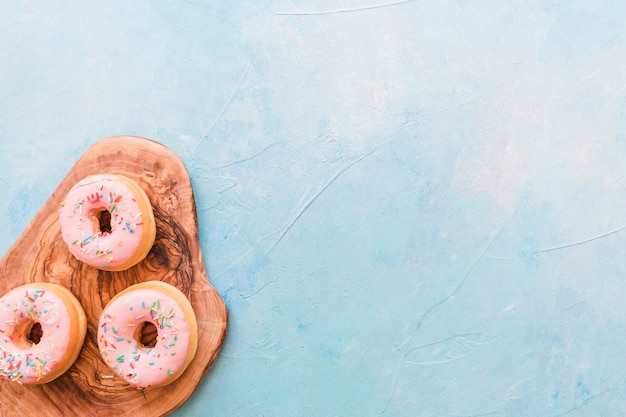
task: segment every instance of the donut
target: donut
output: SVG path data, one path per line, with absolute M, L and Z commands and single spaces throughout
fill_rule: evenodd
M 153 211 L 148 197 L 141 187 L 134 181 L 121 175 L 101 174 L 86 177 L 73 186 L 61 204 L 60 217 L 62 236 L 72 254 L 79 260 L 98 269 L 116 271 L 125 270 L 143 260 L 151 249 L 155 241 L 156 231 Z
M 52 283 L 35 283 L 19 286 L 0 298 L 0 377 L 22 384 L 43 384 L 54 380 L 70 368 L 77 358 L 82 348 L 86 332 L 86 316 L 80 303 L 68 289 Z
M 194 357 L 197 347 L 197 324 L 194 311 L 189 301 L 183 293 L 172 285 L 159 281 L 149 281 L 130 286 L 116 295 L 106 306 L 99 321 L 97 339 L 100 352 L 105 363 L 127 382 L 139 389 L 164 386 L 172 382 L 180 376 Z

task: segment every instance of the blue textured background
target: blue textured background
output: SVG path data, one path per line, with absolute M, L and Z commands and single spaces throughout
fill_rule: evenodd
M 225 299 L 232 314 L 228 338 L 211 372 L 176 416 L 556 416 L 626 416 L 624 355 L 626 351 L 626 116 L 626 5 L 620 1 L 397 1 L 373 0 L 244 2 L 195 0 L 191 1 L 39 2 L 0 1 L 0 255 L 5 253 L 78 158 L 96 140 L 121 133 L 152 138 L 174 149 L 189 169 L 197 201 L 201 241 L 211 281 Z

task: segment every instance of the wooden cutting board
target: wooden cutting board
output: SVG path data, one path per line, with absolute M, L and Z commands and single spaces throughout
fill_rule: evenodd
M 199 240 L 197 215 L 191 183 L 184 164 L 171 150 L 156 142 L 142 138 L 122 136 L 103 139 L 85 152 L 0 262 L 0 296 L 23 283 L 50 282 L 62 285 L 71 290 L 81 303 L 87 316 L 88 327 L 84 345 L 77 361 L 64 375 L 46 385 L 24 386 L 0 379 L 0 416 L 116 416 L 151 417 L 165 415 L 180 407 L 192 394 L 216 358 L 224 340 L 228 321 L 228 313 L 225 303 L 208 281 Z M 178 287 L 191 301 L 197 317 L 199 334 L 198 349 L 194 359 L 181 377 L 165 387 L 139 390 L 129 385 L 111 371 L 101 358 L 97 345 L 97 326 L 102 310 L 115 294 L 133 284 L 151 280 L 160 280 Z M 86 176 L 99 173 L 119 173 L 135 180 L 146 192 L 153 206 L 157 231 L 155 244 L 145 260 L 125 271 L 115 272 L 98 270 L 81 263 L 72 256 L 62 238 L 58 219 L 60 204 L 72 186 Z

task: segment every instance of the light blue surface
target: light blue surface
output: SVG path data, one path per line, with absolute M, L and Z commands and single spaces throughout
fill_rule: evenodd
M 0 2 L 0 252 L 4 254 L 78 158 L 94 141 L 120 133 L 152 138 L 174 149 L 189 169 L 197 201 L 201 240 L 211 282 L 227 301 L 231 316 L 228 338 L 216 363 L 194 395 L 174 416 L 619 416 L 626 415 L 624 354 L 626 350 L 626 64 L 626 5 L 620 1 L 389 1 L 380 0 L 231 2 L 201 1 Z

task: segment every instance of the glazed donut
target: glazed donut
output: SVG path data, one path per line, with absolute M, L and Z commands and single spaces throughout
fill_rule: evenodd
M 152 207 L 146 194 L 134 181 L 121 175 L 108 174 L 89 176 L 78 182 L 70 191 L 61 205 L 60 214 L 60 221 L 63 239 L 67 244 L 71 253 L 79 260 L 94 267 L 105 270 L 118 271 L 127 269 L 144 259 L 154 244 L 156 233 L 156 229 Z
M 82 347 L 86 332 L 86 316 L 79 302 L 70 291 L 63 287 L 52 283 L 34 283 L 20 286 L 0 298 L 0 376 L 22 384 L 41 384 L 49 382 L 63 374 L 76 360 Z
M 195 355 L 198 339 L 196 318 L 191 304 L 182 292 L 172 285 L 159 281 L 149 281 L 131 286 L 116 295 L 106 306 L 99 322 L 97 339 L 100 352 L 106 364 L 125 380 L 139 389 L 163 386 L 172 382 L 182 374 Z

